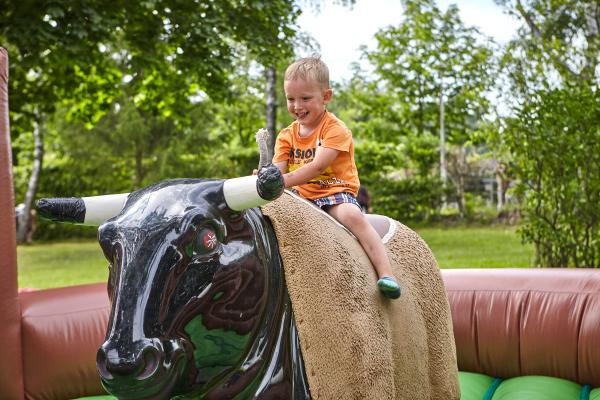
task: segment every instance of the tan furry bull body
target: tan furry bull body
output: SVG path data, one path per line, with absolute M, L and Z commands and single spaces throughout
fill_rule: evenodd
M 306 373 L 312 399 L 370 399 L 452 400 L 460 398 L 455 348 L 449 307 L 438 266 L 429 248 L 417 234 L 398 222 L 391 220 L 394 230 L 386 245 L 395 273 L 402 287 L 401 299 L 391 301 L 381 296 L 375 285 L 376 277 L 367 257 L 356 239 L 326 214 L 302 199 L 287 192 L 277 200 L 262 207 L 263 214 L 270 219 L 276 232 L 288 287 L 300 340 Z

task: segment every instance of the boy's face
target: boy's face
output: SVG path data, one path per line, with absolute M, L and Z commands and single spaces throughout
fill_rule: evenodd
M 325 111 L 325 107 L 332 97 L 332 89 L 323 89 L 317 81 L 311 80 L 296 79 L 294 80 L 288 80 L 284 81 L 284 90 L 286 95 L 288 112 L 298 121 L 305 132 L 309 132 L 316 128 L 320 121 Z

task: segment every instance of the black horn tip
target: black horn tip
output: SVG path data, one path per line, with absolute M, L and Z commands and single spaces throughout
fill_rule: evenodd
M 258 171 L 257 178 L 257 192 L 262 199 L 271 201 L 279 197 L 284 192 L 284 182 L 283 177 L 279 168 L 272 164 L 263 167 Z
M 41 199 L 36 202 L 36 207 L 40 216 L 49 220 L 61 222 L 82 223 L 84 222 L 86 209 L 83 199 L 72 197 L 70 198 L 45 198 Z

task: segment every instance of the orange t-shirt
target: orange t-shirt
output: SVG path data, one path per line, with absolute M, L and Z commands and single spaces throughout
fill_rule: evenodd
M 348 192 L 356 196 L 360 185 L 358 174 L 354 158 L 354 148 L 351 131 L 346 127 L 344 123 L 327 110 L 320 123 L 308 137 L 299 136 L 300 125 L 296 120 L 289 126 L 281 130 L 276 141 L 273 163 L 287 161 L 289 173 L 313 161 L 318 146 L 339 150 L 338 156 L 322 173 L 305 184 L 293 187 L 304 197 L 312 200 L 343 192 Z

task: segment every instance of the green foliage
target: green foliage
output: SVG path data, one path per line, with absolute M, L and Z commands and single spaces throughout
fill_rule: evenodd
M 258 161 L 258 150 L 254 137 L 256 130 L 263 126 L 264 78 L 250 71 L 257 68 L 247 58 L 237 61 L 237 76 L 232 79 L 231 92 L 236 95 L 228 102 L 218 102 L 208 97 L 199 98 L 189 111 L 190 126 L 177 126 L 171 118 L 145 113 L 124 96 L 90 130 L 81 122 L 69 120 L 66 116 L 68 109 L 60 106 L 47 124 L 45 169 L 39 184 L 38 197 L 83 196 L 128 192 L 165 179 L 181 177 L 225 178 L 250 174 Z M 17 164 L 14 168 L 16 195 L 17 200 L 23 198 L 32 163 L 30 133 L 16 137 L 14 144 L 24 151 L 16 152 Z M 80 228 L 46 222 L 41 222 L 34 238 L 39 239 L 95 236 L 94 232 Z
M 404 115 L 398 109 L 401 105 L 392 97 L 378 87 L 376 82 L 370 82 L 368 77 L 363 75 L 361 71 L 357 71 L 355 77 L 345 85 L 334 85 L 334 101 L 327 107 L 350 126 L 353 131 L 354 137 L 359 140 L 370 140 L 385 143 L 396 143 L 400 137 L 409 134 L 411 130 L 403 119 Z
M 410 143 L 396 145 L 370 140 L 365 140 L 358 143 L 355 149 L 357 167 L 360 173 L 361 185 L 365 186 L 369 191 L 373 200 L 373 212 L 395 218 L 402 221 L 431 220 L 438 212 L 442 200 L 443 186 L 439 179 L 417 174 L 406 176 L 407 167 L 411 165 L 411 161 L 406 155 L 411 153 L 405 149 Z
M 514 156 L 516 176 L 521 180 L 517 192 L 523 199 L 525 222 L 522 230 L 525 240 L 535 243 L 538 265 L 554 267 L 600 267 L 600 129 L 600 96 L 598 90 L 583 86 L 565 88 L 540 92 L 528 103 L 522 105 L 515 118 L 508 121 L 505 135 L 506 145 Z
M 97 238 L 97 227 L 93 226 L 59 223 L 45 220 L 41 218 L 37 218 L 36 229 L 33 236 L 33 240 L 36 242 L 42 241 L 40 242 L 74 239 L 93 239 Z
M 404 152 L 410 161 L 409 166 L 410 170 L 416 171 L 417 176 L 427 177 L 438 163 L 439 161 L 439 138 L 429 133 L 418 135 L 413 132 L 400 139 L 401 141 Z
M 467 223 L 480 224 L 478 225 L 492 224 L 496 222 L 498 218 L 498 213 L 495 207 L 491 207 L 487 206 L 485 199 L 479 195 L 472 193 L 465 193 L 465 220 Z
M 84 95 L 101 92 L 106 99 L 111 98 L 119 79 L 119 75 L 112 72 L 111 61 L 100 51 L 98 44 L 112 36 L 115 23 L 113 3 L 99 0 L 93 3 L 61 4 L 54 2 L 26 2 L 0 1 L 0 43 L 8 49 L 10 61 L 11 122 L 14 134 L 32 127 L 32 115 L 35 110 L 42 113 L 51 112 L 59 100 L 77 94 Z M 111 103 L 103 102 L 94 107 L 99 110 Z M 87 83 L 87 90 L 79 85 Z
M 600 267 L 600 244 L 598 237 L 600 180 L 598 155 L 599 131 L 598 67 L 600 60 L 600 33 L 598 29 L 598 3 L 593 0 L 530 0 L 526 2 L 510 0 L 496 0 L 509 12 L 525 21 L 516 38 L 506 49 L 503 59 L 504 69 L 509 76 L 508 98 L 511 102 L 514 116 L 505 121 L 506 129 L 492 138 L 496 143 L 505 144 L 498 149 L 511 155 L 510 165 L 520 182 L 515 192 L 521 199 L 526 223 L 521 232 L 525 240 L 536 244 L 536 265 L 551 267 L 573 266 Z
M 291 0 L 279 0 L 241 2 L 234 0 L 182 2 L 177 0 L 153 0 L 138 2 L 97 0 L 81 3 L 64 3 L 36 1 L 21 3 L 3 0 L 0 4 L 0 42 L 10 53 L 11 115 L 15 134 L 31 126 L 29 115 L 36 109 L 43 113 L 51 112 L 60 101 L 70 105 L 69 114 L 93 125 L 125 91 L 137 108 L 152 116 L 171 116 L 178 121 L 185 123 L 191 95 L 203 92 L 217 98 L 228 98 L 229 77 L 241 45 L 252 55 L 267 63 L 291 54 L 291 43 L 295 34 L 294 25 L 300 9 Z
M 448 140 L 455 143 L 462 143 L 468 138 L 468 134 L 487 111 L 490 104 L 484 95 L 490 88 L 494 74 L 491 40 L 484 37 L 474 28 L 465 26 L 460 19 L 458 7 L 452 5 L 444 12 L 437 8 L 433 0 L 404 0 L 405 18 L 399 26 L 386 28 L 375 34 L 379 46 L 373 51 L 365 51 L 365 55 L 374 66 L 376 74 L 381 77 L 377 84 L 377 88 L 393 99 L 395 112 L 401 114 L 401 121 L 419 135 L 426 133 L 437 134 L 439 127 L 439 101 L 441 95 L 445 98 L 446 117 L 445 122 Z
M 459 16 L 459 9 L 453 4 L 443 13 L 432 0 L 403 0 L 405 17 L 399 25 L 383 29 L 376 34 L 377 48 L 369 51 L 364 49 L 363 55 L 374 66 L 374 73 L 368 77 L 359 70 L 332 106 L 333 110 L 341 109 L 340 116 L 346 122 L 361 145 L 357 147 L 357 158 L 362 181 L 373 183 L 377 172 L 385 181 L 385 185 L 401 192 L 401 196 L 415 194 L 411 205 L 396 201 L 393 195 L 384 195 L 387 210 L 393 215 L 401 215 L 413 218 L 429 219 L 438 214 L 443 195 L 459 198 L 458 203 L 462 206 L 464 189 L 456 184 L 464 181 L 461 170 L 449 170 L 457 174 L 447 188 L 455 188 L 455 195 L 444 189 L 442 183 L 431 177 L 440 172 L 440 147 L 449 145 L 464 146 L 477 131 L 491 108 L 486 95 L 491 89 L 496 68 L 493 56 L 494 44 L 475 29 L 464 25 Z M 444 126 L 446 138 L 444 144 L 439 140 L 442 98 L 445 110 Z M 392 152 L 398 153 L 392 163 L 382 157 L 390 158 Z M 381 144 L 362 146 L 364 140 Z M 430 183 L 433 187 L 425 188 Z
M 511 14 L 522 19 L 524 23 L 518 32 L 518 38 L 512 41 L 506 49 L 504 56 L 504 66 L 510 77 L 511 93 L 526 96 L 540 89 L 556 88 L 570 81 L 576 84 L 588 84 L 594 81 L 598 83 L 597 67 L 600 62 L 600 38 L 597 0 L 530 0 L 523 2 L 516 0 L 494 0 Z
M 401 145 L 395 145 L 388 143 L 369 140 L 365 140 L 358 143 L 355 148 L 355 160 L 362 179 L 369 181 L 380 179 L 406 165 L 407 160 L 403 153 Z
M 408 179 L 380 179 L 376 181 L 363 180 L 361 183 L 367 187 L 372 197 L 373 213 L 390 216 L 400 221 L 430 221 L 436 219 L 442 204 L 442 195 L 444 191 L 441 181 L 437 178 L 428 178 L 415 176 Z
M 180 177 L 224 178 L 248 174 L 256 165 L 258 156 L 253 133 L 264 125 L 265 81 L 257 59 L 282 71 L 294 45 L 304 45 L 305 39 L 292 40 L 299 5 L 320 3 L 279 0 L 269 2 L 149 0 L 142 3 L 98 0 L 77 4 L 38 2 L 17 3 L 0 0 L 0 44 L 8 48 L 11 59 L 11 116 L 16 199 L 23 199 L 32 163 L 32 114 L 45 116 L 46 154 L 38 197 L 89 195 L 131 191 L 162 179 Z M 475 29 L 464 26 L 456 6 L 441 11 L 432 0 L 404 0 L 406 17 L 399 25 L 381 30 L 377 35 L 377 49 L 363 52 L 374 68 L 374 76 L 358 69 L 351 81 L 334 87 L 336 95 L 329 108 L 352 128 L 356 144 L 356 157 L 361 179 L 373 195 L 374 211 L 405 221 L 450 220 L 458 217 L 442 206 L 442 197 L 453 203 L 464 189 L 459 184 L 464 175 L 454 177 L 456 194 L 443 189 L 437 176 L 439 159 L 440 96 L 444 99 L 450 164 L 455 161 L 461 168 L 472 161 L 465 155 L 471 143 L 489 151 L 487 156 L 501 161 L 497 173 L 520 182 L 514 191 L 523 201 L 525 219 L 523 237 L 536 245 L 539 266 L 598 266 L 598 136 L 598 70 L 600 38 L 593 28 L 598 10 L 594 0 L 495 0 L 524 21 L 518 38 L 507 47 L 502 64 L 511 84 L 505 85 L 514 115 L 505 121 L 486 121 L 491 111 L 487 93 L 498 75 L 492 51 L 495 45 Z M 479 195 L 465 194 L 464 218 L 486 220 L 493 215 Z M 84 235 L 91 233 L 41 222 L 37 237 Z M 279 128 L 289 123 L 283 100 L 279 98 Z M 352 0 L 338 2 L 351 6 Z

